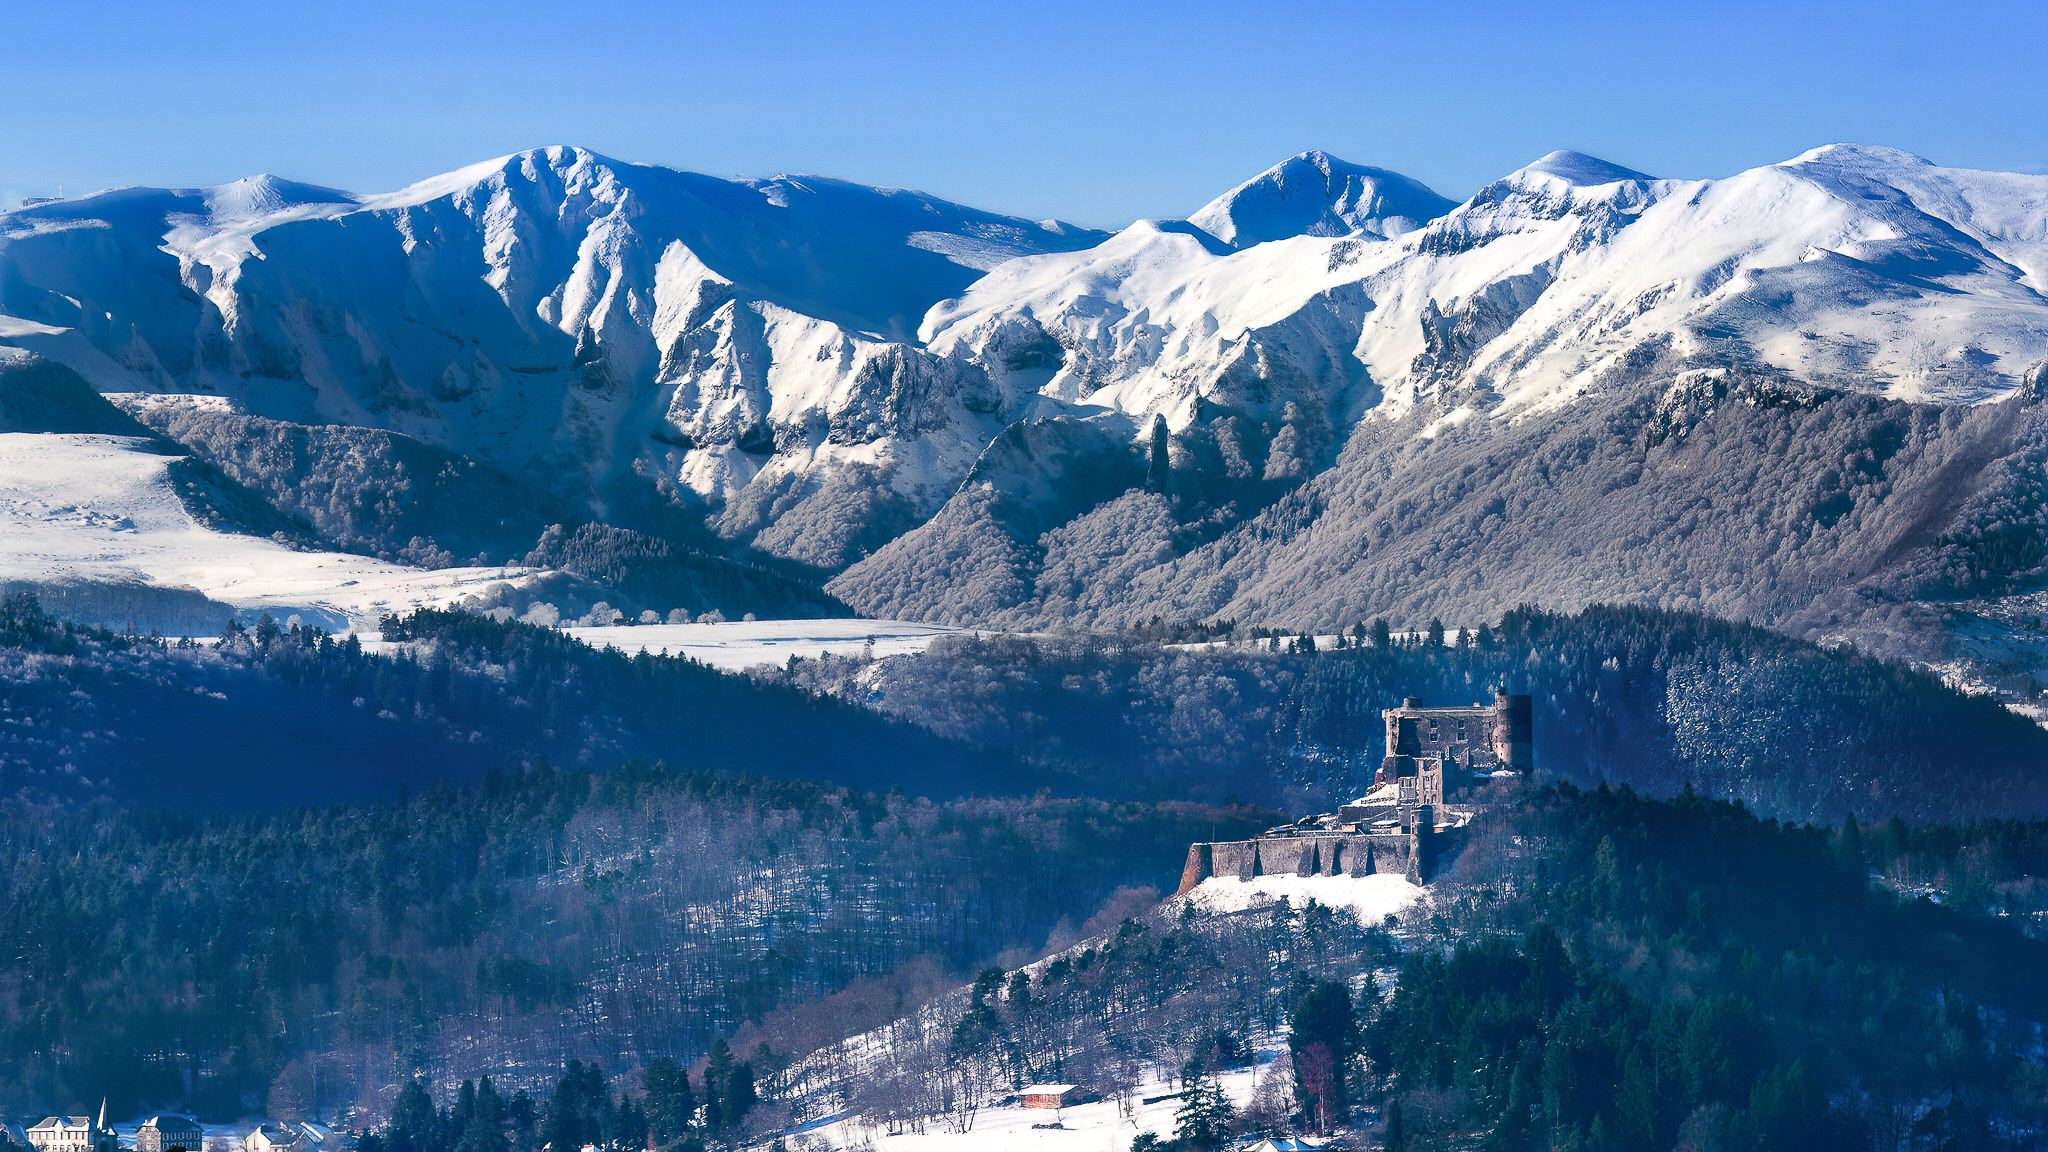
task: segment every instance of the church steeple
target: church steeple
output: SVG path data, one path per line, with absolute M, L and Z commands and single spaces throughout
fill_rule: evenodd
M 104 1095 L 97 1119 L 96 1127 L 101 1130 L 106 1130 L 107 1126 L 107 1101 Z

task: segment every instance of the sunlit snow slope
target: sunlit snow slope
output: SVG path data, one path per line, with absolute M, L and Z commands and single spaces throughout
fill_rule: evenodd
M 281 621 L 295 614 L 328 627 L 345 627 L 422 606 L 446 606 L 495 582 L 523 580 L 524 570 L 461 568 L 418 570 L 354 555 L 293 549 L 268 539 L 213 530 L 194 519 L 169 481 L 170 458 L 150 451 L 146 440 L 118 436 L 0 433 L 0 580 L 64 583 L 90 582 L 192 589 L 239 609 L 270 612 Z
M 1229 246 L 1231 211 L 1211 206 L 1195 219 L 1212 221 L 1215 237 L 1182 225 L 1138 224 L 1088 252 L 1033 257 L 1008 263 L 928 315 L 922 332 L 934 350 L 975 360 L 998 374 L 1012 349 L 1050 343 L 1065 354 L 1044 390 L 1074 401 L 1166 416 L 1177 431 L 1218 411 L 1329 397 L 1345 421 L 1374 407 L 1519 414 L 1565 402 L 1646 353 L 1717 365 L 1760 364 L 1814 383 L 1947 403 L 1982 403 L 2010 395 L 2048 347 L 2048 177 L 1942 169 L 1898 150 L 1836 145 L 1722 180 L 1664 181 L 1573 153 L 1555 153 L 1488 186 L 1465 203 L 1388 238 L 1363 220 L 1346 236 L 1322 219 L 1248 249 Z
M 826 482 L 852 483 L 899 521 L 934 509 L 1002 421 L 980 374 L 935 361 L 904 342 L 926 310 L 1008 257 L 1092 245 L 1100 233 L 979 212 L 918 193 L 811 177 L 734 181 L 611 160 L 577 148 L 548 148 L 474 165 L 387 195 L 357 196 L 261 176 L 212 190 L 130 189 L 0 214 L 0 336 L 74 368 L 104 391 L 220 393 L 263 418 L 387 428 L 537 478 L 601 511 L 613 500 L 663 500 L 724 515 L 723 530 L 811 563 L 842 564 L 863 526 L 827 512 L 805 531 L 773 528 Z

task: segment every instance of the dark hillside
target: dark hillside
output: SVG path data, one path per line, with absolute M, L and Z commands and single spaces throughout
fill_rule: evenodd
M 2024 936 L 2013 918 L 1980 916 L 1874 887 L 1869 876 L 1884 855 L 1875 839 L 1760 821 L 1740 807 L 1688 796 L 1653 802 L 1629 791 L 1541 791 L 1501 814 L 1440 894 L 1426 942 L 1404 963 L 1398 989 L 1366 1030 L 1367 1065 L 1418 1142 L 1483 1131 L 1488 1147 L 1529 1148 L 1580 1141 L 1609 1148 L 2025 1148 L 2041 1123 L 2039 1034 L 2048 1010 L 2037 976 L 2048 964 L 2048 944 Z
M 314 629 L 231 626 L 213 648 L 176 646 L 58 623 L 25 594 L 0 605 L 0 781 L 5 793 L 35 800 L 110 799 L 199 810 L 256 808 L 379 796 L 439 779 L 474 780 L 487 768 L 545 755 L 563 763 L 601 765 L 638 755 L 680 766 L 843 781 L 880 790 L 895 786 L 938 797 L 1019 792 L 1032 787 L 1007 754 L 981 752 L 849 704 L 727 675 L 683 659 L 593 650 L 559 632 L 459 613 L 422 612 L 386 627 L 409 645 L 389 656 L 367 654 L 353 638 L 337 641 Z
M 915 963 L 938 974 L 966 971 L 1007 949 L 1038 949 L 1063 921 L 1082 923 L 1123 884 L 1172 884 L 1186 842 L 1215 830 L 1242 836 L 1273 818 L 1250 810 L 1032 799 L 934 802 L 761 777 L 633 764 L 606 773 L 492 770 L 474 789 L 429 786 L 405 801 L 305 809 L 269 816 L 196 816 L 110 807 L 66 817 L 11 806 L 0 817 L 0 1075 L 0 1114 L 47 1113 L 105 1093 L 116 1115 L 171 1107 L 227 1122 L 261 1106 L 389 1109 L 394 1078 L 493 1074 L 507 1087 L 551 1082 L 570 1057 L 630 1068 L 666 1056 L 688 1063 L 745 1022 Z M 836 1016 L 852 1031 L 886 1021 L 880 1017 Z

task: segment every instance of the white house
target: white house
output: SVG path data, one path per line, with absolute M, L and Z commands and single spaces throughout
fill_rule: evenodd
M 119 1152 L 118 1136 L 106 1123 L 106 1106 L 103 1100 L 98 1120 L 83 1116 L 50 1116 L 28 1129 L 26 1134 L 31 1145 L 40 1152 Z
M 295 1128 L 283 1124 L 263 1123 L 250 1132 L 243 1142 L 244 1152 L 299 1152 L 304 1135 Z

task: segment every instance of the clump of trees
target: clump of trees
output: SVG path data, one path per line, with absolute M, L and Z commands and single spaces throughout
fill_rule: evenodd
M 727 1146 L 744 1135 L 746 1121 L 758 1102 L 751 1064 L 736 1061 L 722 1039 L 695 1076 L 670 1056 L 650 1062 L 638 1078 L 637 1094 L 626 1084 L 615 1094 L 599 1065 L 571 1059 L 539 1105 L 522 1089 L 508 1096 L 499 1093 L 490 1077 L 465 1081 L 445 1108 L 437 1106 L 425 1081 L 406 1081 L 393 1104 L 388 1122 L 364 1134 L 358 1145 L 359 1152 L 536 1152 L 541 1149 L 570 1150 L 592 1147 L 609 1152 L 702 1152 L 709 1145 Z
M 1317 1106 L 1339 1121 L 1348 1102 L 1327 1073 L 1352 1059 L 1345 978 L 1395 961 L 1397 946 L 1384 925 L 1362 925 L 1351 915 L 1314 902 L 1300 907 L 1281 901 L 1247 913 L 1214 913 L 1182 901 L 1104 926 L 1100 941 L 1066 950 L 1025 969 L 986 968 L 957 992 L 891 1024 L 872 1049 L 827 1048 L 795 1061 L 779 1078 L 787 1093 L 821 1110 L 826 1100 L 844 1100 L 880 1131 L 920 1131 L 933 1123 L 955 1132 L 972 1131 L 976 1112 L 1031 1082 L 1077 1082 L 1105 1092 L 1127 1116 L 1148 1082 L 1175 1085 L 1182 1098 L 1174 1147 L 1204 1150 L 1245 1129 L 1247 1121 L 1222 1094 L 1213 1074 L 1252 1066 L 1257 1050 L 1294 1022 L 1304 1043 L 1298 1056 L 1312 1087 L 1266 1120 L 1310 1124 Z

